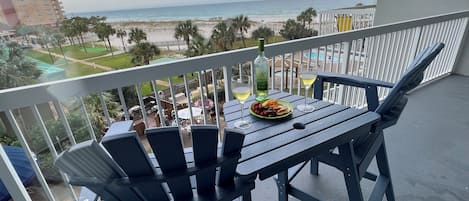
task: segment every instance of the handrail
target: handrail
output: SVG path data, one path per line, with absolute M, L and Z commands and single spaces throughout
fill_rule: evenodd
M 0 92 L 0 111 L 43 103 L 53 100 L 86 95 L 96 92 L 128 86 L 147 81 L 159 79 L 192 72 L 202 71 L 214 67 L 223 67 L 230 66 L 252 60 L 257 51 L 255 47 L 252 47 L 190 58 L 161 64 L 154 64 L 109 72 L 76 78 L 38 84 L 2 90 Z M 339 33 L 330 34 L 322 36 L 306 38 L 272 44 L 266 46 L 266 56 L 270 57 L 287 53 L 304 50 L 341 42 L 354 40 L 401 30 L 418 27 L 460 18 L 469 17 L 469 10 L 451 13 L 383 25 L 357 30 Z

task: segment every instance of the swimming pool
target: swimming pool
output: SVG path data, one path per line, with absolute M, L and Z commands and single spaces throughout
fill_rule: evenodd
M 65 79 L 66 77 L 65 70 L 62 68 L 57 67 L 55 66 L 41 61 L 30 57 L 25 57 L 29 60 L 35 63 L 37 68 L 43 72 L 39 78 L 39 80 L 43 82 L 56 80 Z
M 309 57 L 312 59 L 310 60 L 315 60 L 317 59 L 321 61 L 323 61 L 325 56 L 323 53 L 319 53 L 319 57 L 318 59 L 318 54 L 314 52 L 313 51 L 310 57 L 309 54 L 310 53 L 305 53 L 304 55 L 305 57 Z M 336 56 L 333 57 L 333 62 L 339 62 L 339 58 Z M 331 55 L 328 55 L 326 58 L 327 61 L 330 61 L 331 57 Z

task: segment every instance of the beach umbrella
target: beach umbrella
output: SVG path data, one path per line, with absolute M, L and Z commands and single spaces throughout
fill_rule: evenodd
M 191 117 L 189 108 L 183 108 L 185 109 L 178 110 L 178 117 L 181 119 L 190 119 Z M 202 112 L 202 109 L 197 107 L 192 107 L 192 113 L 194 117 L 200 116 Z
M 4 149 L 6 153 L 17 173 L 20 179 L 26 187 L 27 186 L 34 180 L 35 174 L 29 161 L 24 151 L 21 147 L 11 146 L 3 146 Z M 3 182 L 0 181 L 0 201 L 8 201 L 11 197 L 9 193 L 3 183 Z

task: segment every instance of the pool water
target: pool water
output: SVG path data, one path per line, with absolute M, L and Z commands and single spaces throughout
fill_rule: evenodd
M 37 68 L 43 72 L 39 78 L 42 82 L 49 81 L 58 80 L 66 78 L 65 71 L 63 68 L 60 68 L 55 66 L 41 61 L 30 57 L 25 57 L 29 60 L 35 63 Z
M 317 59 L 321 61 L 322 60 L 323 62 L 325 55 L 323 53 L 319 53 L 319 55 L 317 53 L 313 52 L 312 53 L 310 57 L 309 54 L 310 53 L 305 53 L 304 55 L 305 57 L 309 57 L 312 59 L 310 60 L 315 60 Z M 333 62 L 339 62 L 339 58 L 336 56 L 333 57 Z M 330 61 L 331 57 L 329 54 L 326 58 L 327 61 Z M 319 58 L 317 57 L 319 56 Z
M 150 64 L 157 64 L 169 62 L 177 60 L 179 60 L 175 58 L 163 57 L 155 60 L 150 61 Z

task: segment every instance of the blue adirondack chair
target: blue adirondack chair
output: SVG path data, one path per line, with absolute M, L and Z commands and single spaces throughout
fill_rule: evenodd
M 204 201 L 213 200 L 233 200 L 241 196 L 245 200 L 251 200 L 251 191 L 254 187 L 254 182 L 252 178 L 248 179 L 237 177 L 235 173 L 245 135 L 226 129 L 223 145 L 219 150 L 218 145 L 218 129 L 213 126 L 193 126 L 192 130 L 193 150 L 183 149 L 178 127 L 171 127 L 148 129 L 146 134 L 154 154 L 147 155 L 140 140 L 134 131 L 124 132 L 120 134 L 116 134 L 103 140 L 102 145 L 90 140 L 73 146 L 58 157 L 55 164 L 58 168 L 69 176 L 71 185 L 85 186 L 106 201 L 120 200 L 125 201 L 153 200 L 157 201 L 178 200 Z
M 369 200 L 382 200 L 385 193 L 387 201 L 395 201 L 394 195 L 385 146 L 383 133 L 383 129 L 387 128 L 396 124 L 407 102 L 407 92 L 418 86 L 422 81 L 424 77 L 424 72 L 431 63 L 444 47 L 444 43 L 435 43 L 418 54 L 415 58 L 413 62 L 409 65 L 401 79 L 395 84 L 355 76 L 329 73 L 322 73 L 318 74 L 317 79 L 314 85 L 314 95 L 315 99 L 322 100 L 323 94 L 323 87 L 325 82 L 346 85 L 365 89 L 368 109 L 381 115 L 381 120 L 365 137 L 359 138 L 351 142 L 338 147 L 338 152 L 332 150 L 312 159 L 310 170 L 312 175 L 318 175 L 318 161 L 336 168 L 343 172 L 346 183 L 349 199 L 358 201 L 363 200 L 363 197 L 360 185 L 360 181 L 363 177 L 376 182 L 375 186 Z M 290 169 L 288 173 L 289 177 L 288 182 L 290 182 L 307 163 L 304 163 Z M 384 100 L 380 102 L 378 96 L 378 87 L 392 88 L 390 92 Z M 379 171 L 379 176 L 366 171 L 375 156 Z M 311 196 L 299 193 L 293 196 L 303 198 L 300 200 L 316 200 Z M 288 192 L 298 192 L 294 186 L 289 185 Z M 280 184 L 278 180 L 276 184 Z

